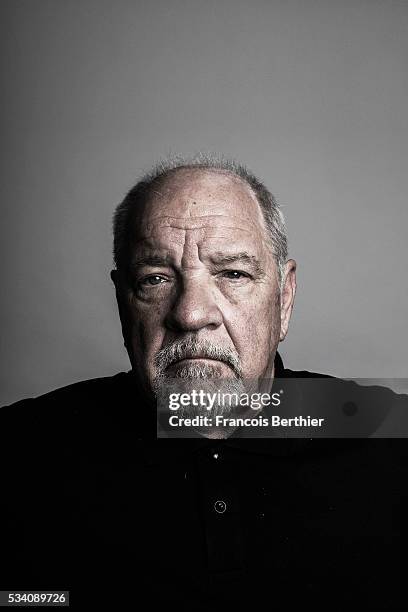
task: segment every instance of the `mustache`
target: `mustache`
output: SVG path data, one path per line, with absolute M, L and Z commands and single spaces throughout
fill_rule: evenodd
M 195 358 L 201 357 L 220 361 L 228 365 L 237 378 L 242 378 L 242 370 L 238 354 L 230 348 L 222 347 L 207 340 L 198 340 L 192 337 L 175 341 L 162 349 L 156 354 L 154 362 L 156 367 L 161 375 L 169 367 L 182 359 Z

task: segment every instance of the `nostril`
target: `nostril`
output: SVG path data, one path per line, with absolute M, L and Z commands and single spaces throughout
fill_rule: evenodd
M 202 291 L 199 296 L 195 294 L 194 297 L 186 291 L 184 291 L 173 304 L 170 308 L 165 319 L 166 326 L 170 329 L 177 331 L 188 332 L 196 332 L 205 328 L 216 329 L 223 321 L 222 315 L 217 305 L 211 296 L 206 295 L 206 292 Z

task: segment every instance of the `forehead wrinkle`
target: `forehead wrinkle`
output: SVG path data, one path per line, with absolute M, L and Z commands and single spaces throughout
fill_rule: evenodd
M 183 208 L 184 219 L 198 219 L 200 215 L 208 218 L 221 216 L 232 217 L 237 211 L 247 226 L 248 222 L 262 232 L 267 229 L 259 201 L 250 185 L 236 174 L 224 169 L 191 167 L 179 167 L 162 178 L 153 188 L 149 200 L 149 206 L 152 220 L 170 218 L 165 212 L 166 208 L 171 210 Z M 194 213 L 202 212 L 203 207 L 209 209 L 227 209 L 228 213 L 198 215 Z M 154 207 L 156 194 L 159 206 Z M 159 215 L 162 211 L 164 216 Z
M 177 249 L 181 249 L 182 257 L 186 258 L 186 251 L 187 244 L 191 245 L 196 242 L 195 249 L 198 253 L 198 258 L 201 258 L 200 254 L 202 250 L 207 253 L 210 243 L 206 246 L 207 241 L 225 241 L 225 245 L 231 244 L 231 230 L 239 232 L 236 236 L 234 242 L 237 251 L 253 251 L 254 247 L 257 254 L 259 247 L 269 249 L 269 243 L 262 234 L 256 235 L 254 231 L 245 227 L 223 226 L 218 228 L 212 226 L 187 229 L 183 227 L 177 228 L 166 226 L 161 233 L 157 233 L 157 226 L 153 225 L 147 228 L 145 234 L 133 243 L 138 250 L 142 249 L 148 253 L 161 253 L 165 252 L 169 253 L 169 249 L 177 245 Z M 219 246 L 216 249 L 217 255 L 221 254 Z M 247 243 L 248 235 L 251 239 L 251 243 Z
M 220 190 L 223 192 L 231 192 L 231 188 L 240 191 L 248 197 L 254 202 L 259 205 L 259 203 L 252 188 L 247 181 L 235 173 L 229 170 L 220 168 L 210 168 L 190 167 L 186 166 L 175 169 L 165 176 L 161 178 L 159 185 L 163 192 L 158 194 L 161 198 L 166 195 L 171 198 L 175 198 L 175 194 L 180 193 L 191 193 L 193 190 L 208 189 L 208 197 L 212 197 L 215 190 Z
M 247 219 L 245 225 L 230 225 L 231 218 L 225 215 L 217 215 L 224 217 L 229 223 L 223 224 L 219 226 L 215 226 L 209 222 L 212 220 L 207 216 L 198 218 L 172 218 L 170 222 L 164 222 L 160 219 L 159 223 L 151 222 L 146 223 L 142 231 L 142 240 L 153 235 L 158 230 L 179 230 L 187 232 L 200 231 L 210 231 L 213 235 L 217 235 L 217 232 L 226 231 L 240 231 L 254 236 L 263 234 L 261 227 L 253 223 L 249 224 Z M 245 222 L 242 218 L 241 222 Z
M 195 267 L 191 265 L 192 261 L 201 261 L 199 250 L 199 245 L 197 240 L 195 240 L 193 234 L 185 230 L 184 236 L 184 240 L 182 248 L 181 266 L 184 268 Z
M 191 211 L 189 208 L 189 216 L 184 216 L 166 215 L 162 214 L 150 215 L 146 224 L 148 226 L 158 222 L 162 225 L 169 226 L 173 223 L 191 223 L 193 226 L 195 222 L 204 222 L 202 221 L 211 222 L 220 218 L 230 219 L 234 218 L 239 219 L 246 219 L 244 220 L 254 222 L 250 215 L 236 215 L 221 213 L 202 214 L 191 216 Z

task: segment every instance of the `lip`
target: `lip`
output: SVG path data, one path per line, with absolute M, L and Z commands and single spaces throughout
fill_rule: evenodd
M 170 368 L 171 367 L 180 363 L 182 363 L 188 361 L 213 361 L 219 363 L 224 363 L 219 360 L 214 359 L 202 356 L 188 356 L 190 357 L 185 357 L 171 364 Z

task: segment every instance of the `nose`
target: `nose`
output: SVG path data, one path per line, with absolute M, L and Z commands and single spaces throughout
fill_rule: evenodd
M 180 288 L 176 299 L 166 318 L 165 322 L 168 329 L 179 332 L 196 332 L 204 328 L 215 329 L 221 325 L 223 320 L 221 312 L 215 300 L 211 287 L 207 286 L 203 280 L 198 278 L 184 279 L 183 285 Z

